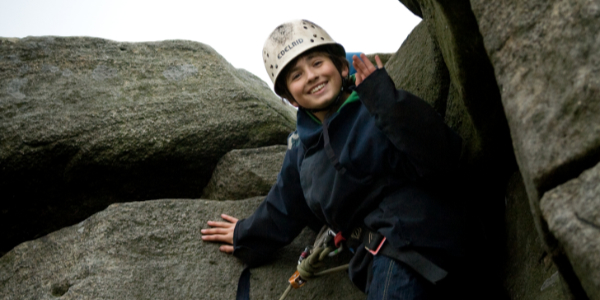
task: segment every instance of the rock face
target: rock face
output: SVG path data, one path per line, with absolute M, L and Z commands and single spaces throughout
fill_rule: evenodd
M 0 191 L 3 200 L 0 204 L 0 227 L 4 228 L 0 237 L 0 252 L 7 251 L 19 243 L 75 223 L 104 208 L 110 203 L 171 197 L 199 197 L 220 157 L 232 149 L 250 148 L 284 143 L 295 125 L 295 111 L 281 103 L 264 82 L 244 70 L 236 70 L 209 46 L 190 41 L 169 41 L 153 43 L 120 43 L 94 38 L 35 37 L 22 39 L 0 39 Z
M 489 60 L 474 16 L 467 1 L 444 1 L 422 0 L 420 1 L 403 1 L 416 15 L 418 11 L 423 19 L 386 65 L 397 87 L 405 89 L 424 99 L 433 106 L 446 121 L 463 139 L 462 168 L 456 176 L 460 178 L 463 195 L 471 204 L 472 214 L 479 217 L 485 235 L 482 247 L 490 251 L 488 255 L 495 257 L 505 257 L 505 241 L 500 239 L 507 230 L 504 225 L 506 186 L 510 176 L 516 169 L 510 141 L 509 133 L 492 65 Z M 480 275 L 489 279 L 490 289 L 501 289 L 502 278 L 498 275 L 502 272 L 505 261 L 491 260 L 485 270 L 490 273 Z M 501 292 L 492 292 L 493 297 L 503 297 Z M 413 6 L 418 2 L 418 10 Z M 481 235 L 472 238 L 480 239 Z
M 551 258 L 546 252 L 540 237 L 536 230 L 529 206 L 526 190 L 520 173 L 516 172 L 511 177 L 507 186 L 506 197 L 506 259 L 503 267 L 504 275 L 503 285 L 511 299 L 528 299 L 533 300 L 566 299 L 563 294 L 560 277 L 556 267 L 552 262 Z
M 504 0 L 491 2 L 487 1 L 472 0 L 471 3 L 484 39 L 485 46 L 494 67 L 512 137 L 516 157 L 524 180 L 537 228 L 547 249 L 567 284 L 569 297 L 576 299 L 600 299 L 598 289 L 600 279 L 586 268 L 600 264 L 594 242 L 580 249 L 582 239 L 595 230 L 593 236 L 597 236 L 600 222 L 591 216 L 581 216 L 581 220 L 573 222 L 574 215 L 581 213 L 580 204 L 587 203 L 586 210 L 600 205 L 600 198 L 596 195 L 591 197 L 574 187 L 585 183 L 592 188 L 599 182 L 589 179 L 589 173 L 582 173 L 600 162 L 600 66 L 597 54 L 600 50 L 598 35 L 600 28 L 600 8 L 597 2 L 556 0 L 552 1 L 531 0 L 523 1 Z M 576 223 L 590 221 L 584 230 Z M 543 215 L 540 207 L 540 199 L 545 199 Z M 563 183 L 579 177 L 575 182 Z M 557 195 L 565 198 L 559 202 Z
M 430 35 L 425 22 L 421 22 L 414 29 L 401 46 L 401 50 L 392 56 L 385 66 L 388 73 L 393 78 L 397 88 L 405 90 L 417 95 L 433 106 L 440 115 L 444 116 L 446 111 L 446 106 L 450 81 L 449 74 L 440 51 L 431 35 Z
M 597 38 L 597 33 L 600 29 L 600 8 L 597 3 L 588 1 L 543 1 L 539 0 L 519 1 L 502 0 L 491 5 L 484 1 L 473 1 L 474 6 L 490 57 L 494 65 L 515 147 L 515 152 L 526 177 L 533 183 L 536 191 L 540 194 L 591 167 L 600 159 L 600 106 L 600 58 L 596 55 L 600 50 L 600 43 Z
M 161 200 L 111 205 L 105 210 L 76 225 L 62 229 L 39 239 L 21 244 L 0 259 L 0 300 L 22 299 L 234 299 L 243 265 L 230 255 L 218 252 L 218 245 L 202 242 L 200 232 L 208 220 L 217 220 L 223 211 L 243 217 L 256 208 L 263 198 L 237 201 L 175 200 Z M 306 230 L 296 241 L 278 254 L 272 264 L 252 270 L 251 285 L 251 299 L 278 299 L 287 287 L 287 280 L 294 271 L 298 257 L 304 247 L 314 241 L 314 233 Z M 364 299 L 364 294 L 354 287 L 344 271 L 308 281 L 307 287 L 292 291 L 286 299 Z M 342 259 L 332 263 L 341 264 L 348 262 Z
M 550 230 L 564 248 L 566 254 L 590 299 L 600 299 L 600 186 L 600 163 L 594 167 L 582 173 L 579 177 L 571 180 L 545 193 L 540 202 L 541 210 Z
M 404 5 L 424 19 L 385 65 L 397 86 L 426 99 L 463 139 L 462 168 L 456 175 L 474 213 L 480 217 L 487 241 L 482 242 L 488 274 L 475 274 L 491 283 L 487 299 L 559 300 L 600 299 L 600 118 L 600 38 L 600 5 L 592 1 L 483 0 L 401 0 Z M 0 224 L 15 235 L 32 237 L 44 233 L 30 228 L 61 227 L 115 202 L 165 197 L 196 197 L 212 176 L 204 196 L 216 199 L 241 199 L 265 193 L 278 169 L 285 146 L 247 150 L 230 150 L 282 144 L 293 127 L 293 110 L 283 107 L 263 83 L 243 70 L 235 70 L 207 46 L 189 42 L 127 44 L 89 38 L 29 38 L 21 40 L 0 39 L 0 191 L 11 200 L 0 203 Z M 201 243 L 199 230 L 224 212 L 239 216 L 250 215 L 261 199 L 235 201 L 161 200 L 114 205 L 79 224 L 18 246 L 0 258 L 0 293 L 5 299 L 146 298 L 232 298 L 242 265 L 217 251 L 217 245 Z M 275 258 L 275 263 L 254 270 L 252 298 L 278 299 L 304 245 L 309 244 L 313 234 L 307 231 Z M 291 294 L 291 298 L 364 299 L 342 273 Z M 11 234 L 2 239 L 17 242 Z M 218 160 L 229 151 L 213 173 Z
M 553 1 L 528 0 L 524 1 L 504 0 L 492 2 L 484 1 L 402 0 L 403 4 L 422 18 L 428 34 L 414 30 L 397 55 L 407 57 L 393 63 L 397 69 L 411 69 L 394 75 L 396 84 L 410 90 L 412 85 L 428 88 L 411 91 L 427 99 L 437 99 L 433 95 L 443 95 L 437 100 L 430 101 L 438 110 L 445 105 L 445 120 L 462 136 L 465 143 L 463 155 L 470 178 L 486 189 L 473 189 L 473 195 L 492 205 L 482 207 L 481 213 L 496 220 L 494 211 L 501 211 L 505 208 L 498 205 L 498 198 L 503 195 L 514 201 L 507 209 L 508 268 L 504 268 L 509 297 L 515 299 L 599 299 L 598 288 L 600 281 L 592 269 L 599 265 L 594 241 L 582 246 L 583 242 L 595 238 L 600 224 L 594 214 L 575 221 L 574 216 L 582 215 L 581 203 L 586 203 L 587 207 L 597 207 L 600 200 L 583 193 L 573 186 L 584 185 L 592 191 L 597 184 L 590 169 L 600 161 L 600 72 L 597 54 L 600 50 L 597 34 L 600 28 L 600 7 L 596 2 L 559 0 Z M 509 184 L 509 190 L 505 192 L 498 183 L 504 184 L 515 169 L 509 153 L 513 153 L 508 135 L 509 127 L 512 138 L 512 144 L 533 214 L 533 219 L 544 247 L 536 247 L 533 236 L 514 229 L 517 224 L 528 224 L 529 216 L 519 210 L 525 209 L 524 197 L 513 197 L 523 192 L 517 184 Z M 561 274 L 549 276 L 552 270 L 533 263 L 548 254 Z M 564 294 L 546 291 L 559 279 L 564 281 Z M 449 77 L 449 89 L 433 82 L 432 78 L 442 78 L 447 70 Z M 407 51 L 410 43 L 421 38 L 422 52 Z M 429 80 L 415 80 L 423 74 L 423 70 L 430 70 Z M 542 281 L 545 294 L 528 289 L 539 286 Z M 519 282 L 509 277 L 522 278 L 525 271 L 530 277 Z M 543 215 L 540 209 L 540 198 L 545 200 Z M 527 251 L 519 251 L 518 247 L 527 247 Z M 441 53 L 442 65 L 436 59 Z M 528 268 L 536 269 L 535 273 L 527 272 Z M 576 177 L 575 182 L 563 183 Z M 432 40 L 433 46 L 429 46 L 427 39 Z M 393 69 L 389 62 L 386 68 Z
M 253 149 L 233 150 L 222 157 L 214 171 L 210 180 L 203 193 L 202 198 L 218 200 L 230 200 L 243 199 L 259 195 L 266 195 L 277 180 L 277 176 L 281 168 L 288 146 L 280 145 L 266 147 Z

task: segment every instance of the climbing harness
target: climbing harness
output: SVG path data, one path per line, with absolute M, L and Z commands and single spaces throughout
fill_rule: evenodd
M 404 263 L 431 283 L 435 284 L 447 276 L 448 272 L 438 266 L 430 260 L 411 247 L 407 247 L 399 249 L 386 242 L 386 237 L 376 231 L 372 231 L 365 227 L 359 227 L 354 229 L 349 239 L 346 243 L 349 248 L 353 248 L 359 245 L 364 245 L 367 251 L 374 255 L 383 255 Z
M 340 266 L 320 271 L 319 270 L 324 264 L 325 258 L 335 256 L 346 249 L 354 253 L 354 249 L 362 245 L 369 252 L 373 255 L 383 255 L 397 260 L 404 263 L 410 267 L 416 272 L 432 283 L 435 284 L 447 276 L 448 272 L 441 268 L 415 250 L 410 248 L 402 249 L 397 249 L 390 244 L 386 242 L 386 237 L 365 227 L 358 227 L 354 229 L 348 239 L 344 238 L 340 232 L 335 233 L 325 225 L 320 231 L 313 246 L 306 247 L 299 257 L 297 269 L 294 273 L 288 280 L 289 284 L 279 300 L 284 300 L 292 289 L 297 289 L 304 286 L 308 280 L 324 275 L 340 271 L 348 270 L 349 264 L 345 264 Z M 244 300 L 249 299 L 249 283 L 250 271 L 248 266 L 243 271 L 238 283 L 237 300 Z
M 295 273 L 289 278 L 288 282 L 290 283 L 279 300 L 284 300 L 292 289 L 297 289 L 305 285 L 308 279 L 310 279 L 335 272 L 347 270 L 349 265 L 347 264 L 321 271 L 317 271 L 324 265 L 324 261 L 326 257 L 333 257 L 343 251 L 343 245 L 340 243 L 336 244 L 334 238 L 338 235 L 326 226 L 323 226 L 317 237 L 313 246 L 311 247 L 306 247 L 299 257 L 297 269 Z

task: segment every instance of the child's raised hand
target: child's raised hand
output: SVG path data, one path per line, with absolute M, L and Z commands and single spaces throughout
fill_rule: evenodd
M 355 84 L 357 86 L 363 81 L 372 73 L 379 68 L 383 68 L 383 65 L 378 55 L 375 56 L 375 60 L 377 65 L 377 68 L 374 66 L 364 53 L 360 53 L 360 60 L 355 54 L 353 57 L 353 65 L 356 70 L 356 74 L 355 75 L 356 79 Z
M 208 221 L 207 224 L 213 228 L 207 229 L 201 229 L 202 236 L 202 240 L 205 241 L 225 243 L 225 245 L 220 246 L 219 250 L 223 252 L 229 253 L 233 253 L 233 235 L 236 224 L 238 220 L 237 218 L 224 214 L 221 215 L 221 217 L 228 222 L 224 222 Z

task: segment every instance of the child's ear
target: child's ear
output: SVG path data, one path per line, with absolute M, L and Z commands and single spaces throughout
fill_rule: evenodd
M 349 73 L 349 66 L 346 64 L 344 64 L 343 68 L 342 66 L 342 70 L 341 74 L 343 78 L 347 78 Z

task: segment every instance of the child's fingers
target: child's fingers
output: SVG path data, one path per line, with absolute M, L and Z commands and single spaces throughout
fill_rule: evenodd
M 358 72 L 364 72 L 366 69 L 366 67 L 363 61 L 355 55 L 353 55 L 353 65 L 357 71 Z
M 233 234 L 237 219 L 231 216 L 223 214 L 220 216 L 228 222 L 207 221 L 207 224 L 212 228 L 201 229 L 201 237 L 203 241 L 216 242 L 224 243 L 229 244 L 233 244 Z M 226 249 L 228 253 L 232 253 L 233 249 Z
M 227 228 L 234 226 L 235 224 L 227 222 L 209 221 L 208 220 L 207 224 L 212 227 L 216 227 Z
M 227 245 L 223 245 L 221 246 L 220 246 L 219 250 L 226 253 L 230 253 L 229 254 L 233 253 L 233 249 L 234 250 L 233 246 Z
M 371 73 L 376 70 L 375 66 L 372 63 L 364 53 L 361 53 L 361 58 L 363 61 L 368 71 L 371 71 L 368 73 Z
M 357 72 L 355 75 L 355 85 L 358 86 L 362 81 L 362 75 L 361 77 L 360 73 Z
M 228 221 L 232 223 L 236 223 L 238 220 L 238 219 L 232 216 L 230 216 L 226 214 L 221 214 L 221 216 L 223 219 Z
M 377 54 L 375 57 L 375 60 L 379 69 L 383 68 L 384 67 L 382 62 L 379 56 Z
M 209 229 L 202 229 L 201 232 L 202 234 L 209 235 L 217 235 L 222 234 L 220 235 L 227 234 L 232 231 L 228 228 L 211 228 Z
M 366 67 L 362 61 L 355 55 L 353 57 L 353 66 L 354 66 L 356 70 L 355 77 L 355 85 L 357 86 L 364 80 L 366 71 Z
M 224 243 L 228 242 L 229 239 L 228 236 L 224 235 L 204 235 L 201 237 L 203 241 L 218 242 L 224 242 Z

